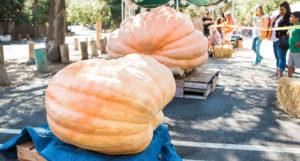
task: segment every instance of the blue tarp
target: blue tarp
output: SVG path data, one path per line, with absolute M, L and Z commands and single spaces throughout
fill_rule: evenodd
M 47 125 L 39 127 L 25 127 L 22 131 L 20 135 L 12 139 L 4 144 L 0 147 L 0 153 L 8 158 L 17 158 L 16 145 L 22 144 L 32 140 L 38 152 L 45 158 L 50 161 L 114 161 L 181 161 L 182 159 L 177 155 L 174 147 L 170 141 L 170 136 L 166 127 L 161 125 L 155 130 L 152 141 L 146 150 L 141 153 L 133 155 L 124 155 L 114 156 L 102 154 L 95 152 L 87 150 L 81 149 L 72 145 L 66 144 L 61 141 L 56 137 L 53 134 Z

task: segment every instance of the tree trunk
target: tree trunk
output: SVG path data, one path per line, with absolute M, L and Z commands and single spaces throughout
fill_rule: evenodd
M 2 60 L 2 56 L 0 53 L 0 85 L 9 85 L 10 83 L 7 73 L 6 68 L 5 70 L 4 62 Z
M 60 45 L 65 43 L 65 38 L 66 30 L 65 25 L 66 27 L 66 20 L 65 15 L 66 17 L 66 11 L 65 0 L 51 0 L 50 16 L 49 17 L 50 21 L 49 22 L 49 26 L 47 40 L 46 44 L 47 52 L 47 57 L 50 62 L 61 62 Z
M 97 36 L 96 43 L 97 41 L 97 46 L 100 50 L 101 46 L 101 43 L 100 42 L 101 38 L 102 34 L 101 36 L 102 32 L 102 21 L 100 16 L 98 20 L 96 23 L 96 28 Z

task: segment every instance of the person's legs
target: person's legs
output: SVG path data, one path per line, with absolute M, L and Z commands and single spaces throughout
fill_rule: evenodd
M 256 49 L 255 48 L 257 55 L 256 60 L 259 64 L 261 61 L 262 57 L 260 53 L 260 48 L 262 41 L 258 36 L 257 40 Z
M 255 53 L 256 51 L 256 44 L 257 38 L 253 38 L 252 41 L 252 51 L 253 49 Z
M 252 49 L 256 54 L 256 59 L 253 65 L 257 65 L 258 64 L 258 60 L 257 57 L 258 59 L 257 47 L 259 38 L 257 37 L 255 38 L 253 38 L 252 43 Z
M 278 52 L 279 48 L 279 41 L 275 41 L 277 42 L 273 42 L 273 47 L 274 53 L 276 60 L 276 75 L 279 75 L 279 50 Z
M 283 49 L 279 47 L 278 50 L 279 48 L 278 52 L 279 51 L 278 55 L 279 57 L 279 75 L 280 77 L 283 76 L 283 73 L 286 67 L 286 58 L 287 50 L 285 49 Z
M 292 78 L 292 76 L 295 70 L 295 67 L 289 66 L 288 69 L 288 77 L 291 78 Z

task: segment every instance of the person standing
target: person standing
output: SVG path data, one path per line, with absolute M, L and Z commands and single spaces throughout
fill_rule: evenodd
M 290 77 L 291 78 L 294 71 L 295 71 L 295 67 L 298 68 L 300 68 L 300 29 L 292 29 L 290 33 L 289 40 L 289 48 L 290 50 L 288 64 L 288 77 Z M 295 11 L 297 12 L 292 13 L 290 21 L 292 23 L 295 25 L 300 25 L 300 11 Z
M 288 30 L 279 30 L 275 31 L 273 30 L 272 32 L 271 39 L 273 42 L 273 47 L 276 60 L 276 67 L 277 67 L 275 75 L 271 76 L 272 77 L 276 76 L 277 77 L 282 77 L 285 70 L 286 64 L 286 58 L 287 50 L 289 49 L 288 42 Z M 285 2 L 280 3 L 279 8 L 279 13 L 280 13 L 276 18 L 273 25 L 275 27 L 273 28 L 279 27 L 290 26 L 290 24 L 291 10 L 288 2 L 284 1 Z
M 224 44 L 230 45 L 232 34 L 233 36 L 233 28 L 227 25 L 234 25 L 234 21 L 233 20 L 230 12 L 226 12 L 225 15 L 226 22 L 224 31 L 223 32 L 224 36 L 223 34 L 223 39 L 225 43 Z
M 204 34 L 207 38 L 209 35 L 209 26 L 213 25 L 214 23 L 213 19 L 212 21 L 211 13 L 210 12 L 206 12 L 206 16 L 202 19 L 204 30 Z
M 268 15 L 266 15 L 262 6 L 263 5 L 258 5 L 255 9 L 254 26 L 257 29 L 254 29 L 253 34 L 252 49 L 256 54 L 256 59 L 253 65 L 255 66 L 260 63 L 263 58 L 260 53 L 260 48 L 263 38 L 264 40 L 267 36 L 267 31 L 265 30 L 260 30 L 260 28 L 268 28 L 269 20 L 269 19 Z

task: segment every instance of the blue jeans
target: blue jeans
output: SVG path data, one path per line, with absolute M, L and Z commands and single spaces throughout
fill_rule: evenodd
M 286 59 L 287 51 L 288 51 L 287 49 L 283 49 L 279 47 L 279 41 L 275 41 L 277 42 L 273 42 L 273 47 L 276 60 L 276 65 L 278 70 L 283 72 L 284 70 L 285 72 L 286 64 Z
M 258 62 L 261 56 L 260 53 L 260 48 L 262 41 L 259 37 L 255 37 L 254 39 L 253 37 L 252 46 L 252 50 L 254 50 L 257 55 L 256 58 L 256 62 Z

